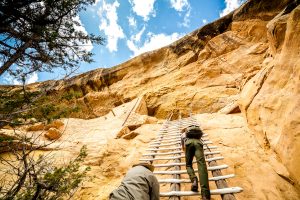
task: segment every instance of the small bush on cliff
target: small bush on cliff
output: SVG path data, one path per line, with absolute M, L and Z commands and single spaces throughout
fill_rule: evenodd
M 62 100 L 65 99 L 69 101 L 74 98 L 77 99 L 83 96 L 81 92 L 79 92 L 71 90 L 71 91 L 64 93 L 61 98 Z
M 16 126 L 25 124 L 18 119 L 23 119 L 27 124 L 27 119 L 35 118 L 39 121 L 46 121 L 50 122 L 55 119 L 58 119 L 64 117 L 68 117 L 74 113 L 80 112 L 81 108 L 77 104 L 76 99 L 82 96 L 81 92 L 71 91 L 62 95 L 61 98 L 55 98 L 44 95 L 40 92 L 33 92 L 27 91 L 27 99 L 26 101 L 23 94 L 23 90 L 17 90 L 13 92 L 5 91 L 0 93 L 0 127 L 8 124 L 12 126 Z M 63 99 L 67 99 L 67 101 L 60 101 Z M 72 101 L 73 98 L 76 101 Z
M 47 155 L 38 157 L 38 159 L 34 159 L 32 155 L 32 149 L 28 151 L 22 151 L 18 158 L 16 155 L 16 160 L 7 160 L 1 157 L 1 163 L 10 169 L 1 177 L 2 182 L 0 186 L 0 199 L 7 200 L 11 200 L 15 199 L 22 200 L 34 200 L 38 199 L 49 200 L 53 200 L 67 198 L 73 196 L 80 184 L 84 179 L 89 168 L 80 169 L 80 165 L 87 155 L 85 145 L 80 151 L 79 155 L 65 166 L 59 167 L 55 167 L 53 163 L 49 163 Z

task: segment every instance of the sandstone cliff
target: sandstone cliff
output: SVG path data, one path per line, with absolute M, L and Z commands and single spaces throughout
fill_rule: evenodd
M 172 44 L 157 50 L 140 55 L 124 63 L 109 69 L 99 69 L 79 75 L 68 80 L 52 81 L 29 85 L 32 90 L 44 90 L 49 96 L 62 95 L 67 92 L 76 92 L 80 94 L 76 100 L 67 103 L 67 105 L 76 105 L 80 107 L 82 112 L 70 114 L 74 117 L 85 118 L 94 118 L 113 114 L 112 110 L 143 95 L 146 107 L 141 114 L 164 118 L 171 110 L 180 112 L 186 117 L 190 112 L 197 113 L 215 113 L 219 111 L 216 118 L 223 113 L 227 114 L 242 112 L 245 122 L 242 128 L 245 134 L 236 136 L 229 134 L 231 140 L 247 138 L 244 142 L 227 141 L 229 146 L 238 150 L 228 150 L 227 154 L 232 154 L 232 162 L 237 172 L 247 181 L 246 185 L 241 178 L 238 182 L 248 189 L 252 187 L 250 183 L 255 183 L 254 175 L 249 179 L 245 173 L 249 170 L 258 167 L 257 173 L 267 174 L 267 169 L 274 169 L 275 175 L 265 175 L 278 184 L 279 190 L 283 190 L 282 185 L 299 187 L 300 181 L 300 104 L 300 2 L 291 0 L 277 0 L 271 1 L 249 0 L 238 9 L 228 15 L 193 32 Z M 248 193 L 242 195 L 243 199 L 289 199 L 287 195 L 271 189 L 272 196 L 263 195 L 264 191 L 269 191 L 264 185 L 271 184 L 260 179 L 264 184 L 254 187 L 252 192 L 260 193 L 253 197 Z M 143 150 L 143 145 L 153 136 L 145 135 L 138 131 L 137 140 L 128 142 L 138 148 L 139 152 L 129 149 L 130 155 L 129 161 Z M 108 179 L 109 175 L 98 178 L 104 183 L 111 183 L 114 187 L 120 179 L 119 171 L 114 180 Z M 233 160 L 241 158 L 236 151 L 248 151 L 243 144 L 251 149 L 250 153 L 243 152 L 242 156 L 249 156 L 250 162 Z M 129 143 L 118 141 L 121 149 L 113 149 L 109 151 L 116 151 L 121 158 L 123 154 L 129 155 L 122 152 Z M 224 129 L 219 136 L 215 130 L 215 140 L 226 137 Z M 103 162 L 112 155 L 108 152 L 108 155 L 101 154 Z M 273 164 L 274 160 L 282 162 L 284 166 Z M 278 178 L 276 174 L 288 181 L 288 184 Z M 107 191 L 112 188 L 106 185 L 102 189 Z M 201 123 L 206 123 L 200 114 Z M 297 199 L 293 192 L 287 192 L 294 195 L 292 199 Z M 214 130 L 218 125 L 216 120 Z M 119 158 L 114 158 L 117 164 Z M 120 126 L 121 121 L 115 122 Z M 106 121 L 100 124 L 106 125 Z M 260 145 L 256 146 L 256 140 Z M 100 168 L 106 167 L 100 164 Z M 144 130 L 145 126 L 139 128 Z

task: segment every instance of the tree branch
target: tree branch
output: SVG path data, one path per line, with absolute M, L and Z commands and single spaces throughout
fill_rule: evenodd
M 31 46 L 32 42 L 31 40 L 26 42 L 15 52 L 15 54 L 10 57 L 0 68 L 0 76 L 7 70 L 11 67 L 11 65 L 17 61 L 22 55 L 25 51 L 25 50 Z

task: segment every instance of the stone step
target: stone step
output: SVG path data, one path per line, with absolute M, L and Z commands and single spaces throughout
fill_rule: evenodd
M 178 196 L 200 196 L 201 194 L 200 192 L 186 191 L 171 191 L 169 192 L 161 192 L 160 195 L 161 197 Z M 243 191 L 243 189 L 239 187 L 231 187 L 227 188 L 217 189 L 210 190 L 211 195 L 219 195 L 226 194 L 239 193 Z

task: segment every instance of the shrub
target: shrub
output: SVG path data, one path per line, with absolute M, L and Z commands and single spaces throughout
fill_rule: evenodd
M 0 199 L 7 200 L 11 200 L 15 199 L 20 200 L 33 200 L 40 199 L 47 200 L 68 199 L 73 196 L 80 184 L 86 176 L 86 173 L 91 169 L 88 167 L 83 168 L 85 169 L 80 169 L 81 164 L 84 160 L 87 155 L 85 146 L 83 146 L 80 151 L 79 155 L 75 159 L 71 161 L 65 166 L 60 167 L 56 167 L 51 163 L 47 162 L 49 158 L 45 156 L 41 156 L 37 159 L 33 159 L 25 151 L 18 161 L 19 161 L 19 170 L 12 174 L 12 181 L 6 182 L 10 185 L 0 185 Z M 8 161 L 10 164 L 16 164 L 16 162 Z

